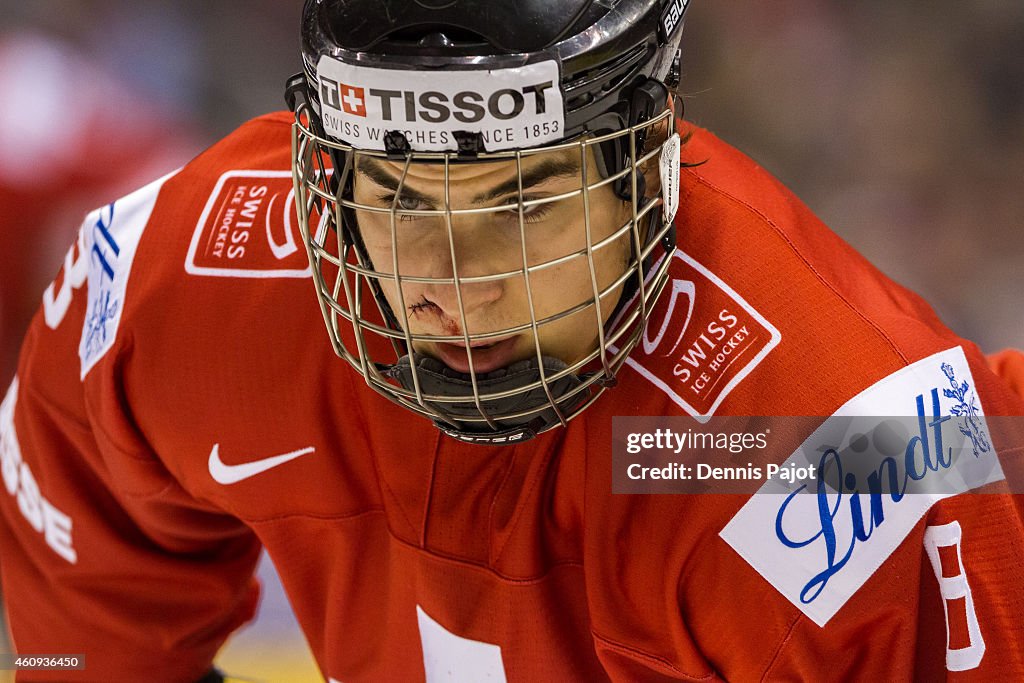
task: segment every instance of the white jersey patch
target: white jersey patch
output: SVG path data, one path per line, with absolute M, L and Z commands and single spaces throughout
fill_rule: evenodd
M 82 380 L 96 363 L 113 345 L 122 314 L 128 280 L 137 247 L 151 214 L 161 187 L 173 173 L 167 175 L 113 203 L 88 215 L 82 227 L 81 243 L 88 266 L 87 284 L 88 302 L 79 349 Z
M 824 626 L 899 546 L 933 504 L 942 499 L 1004 478 L 964 352 L 957 346 L 918 361 L 882 379 L 847 402 L 786 460 L 786 464 L 817 463 L 819 471 L 840 472 L 840 490 L 823 486 L 817 491 L 787 491 L 771 481 L 760 488 L 719 534 L 773 586 L 819 626 Z M 905 422 L 918 425 L 876 469 L 865 476 L 857 473 L 857 459 L 868 456 L 861 444 L 880 424 L 879 417 L 903 417 Z M 955 443 L 963 457 L 946 458 Z M 897 482 L 891 490 L 879 487 L 879 482 Z
M 402 132 L 414 151 L 454 151 L 458 149 L 457 132 L 479 133 L 487 151 L 534 147 L 564 137 L 564 109 L 559 67 L 555 61 L 545 61 L 519 67 L 487 70 L 440 71 L 394 70 L 351 65 L 325 55 L 316 66 L 320 87 L 321 116 L 326 132 L 361 149 L 385 151 L 384 134 L 393 131 Z
M 219 179 L 198 221 L 185 261 L 185 271 L 193 275 L 246 278 L 311 278 L 308 257 L 295 221 L 295 196 L 291 171 L 234 170 L 223 174 Z
M 645 328 L 641 345 L 626 359 L 626 363 L 668 396 L 674 402 L 699 421 L 705 422 L 712 417 L 726 398 L 765 358 L 781 341 L 780 331 L 716 274 L 680 249 L 670 255 L 673 260 L 666 292 Z M 659 260 L 649 270 L 653 273 L 661 266 Z

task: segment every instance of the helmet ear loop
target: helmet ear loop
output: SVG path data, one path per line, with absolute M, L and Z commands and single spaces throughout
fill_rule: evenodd
M 673 112 L 672 122 L 674 126 L 677 97 L 660 81 L 649 78 L 646 82 L 634 89 L 629 116 L 630 128 L 634 129 L 653 118 L 656 112 L 663 110 L 666 103 Z M 632 173 L 623 177 L 622 181 L 630 181 L 631 176 L 636 176 L 637 198 L 638 210 L 654 199 L 646 197 L 647 182 L 645 174 L 639 172 L 634 159 L 629 158 L 628 151 L 623 165 L 630 164 Z M 634 151 L 637 157 L 645 153 L 649 125 L 634 133 L 635 144 Z M 643 245 L 647 244 L 656 232 L 658 227 L 657 212 L 651 212 L 645 225 Z M 671 223 L 662 239 L 662 246 L 668 254 L 676 249 L 675 223 Z M 653 253 L 644 261 L 643 268 L 644 275 L 648 272 L 653 262 Z M 627 192 L 622 198 L 631 202 L 631 193 Z M 631 190 L 631 183 L 627 182 L 626 187 Z M 624 141 L 628 144 L 628 138 Z M 681 110 L 681 99 L 679 103 Z
M 619 179 L 615 184 L 615 193 L 623 200 L 632 201 L 633 184 L 632 176 L 636 174 L 636 160 L 632 154 L 639 155 L 645 148 L 648 135 L 647 128 L 639 128 L 643 123 L 650 120 L 658 111 L 662 110 L 669 98 L 669 91 L 663 83 L 653 79 L 649 79 L 640 85 L 634 88 L 625 122 L 631 131 L 630 135 L 616 137 L 609 146 L 616 149 L 611 150 L 613 163 L 608 169 L 614 173 L 631 166 L 632 172 Z M 641 205 L 646 193 L 646 178 L 641 174 L 636 176 L 637 203 Z M 631 137 L 634 141 L 632 153 L 629 147 Z

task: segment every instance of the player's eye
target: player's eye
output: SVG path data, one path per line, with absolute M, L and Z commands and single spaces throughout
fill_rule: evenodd
M 432 206 L 415 196 L 399 195 L 396 202 L 396 196 L 392 193 L 384 193 L 377 196 L 377 200 L 382 204 L 390 207 L 394 207 L 398 212 L 431 210 Z M 418 216 L 399 213 L 397 218 L 402 221 L 409 221 L 423 218 L 423 216 Z
M 529 205 L 523 207 L 523 221 L 529 223 L 535 223 L 543 220 L 552 209 L 553 202 L 547 202 Z M 502 213 L 509 219 L 518 223 L 518 201 L 512 197 L 507 203 L 508 209 Z M 522 201 L 527 202 L 543 198 L 526 196 Z
M 424 210 L 426 203 L 414 197 L 404 196 L 399 196 L 395 205 L 399 210 Z

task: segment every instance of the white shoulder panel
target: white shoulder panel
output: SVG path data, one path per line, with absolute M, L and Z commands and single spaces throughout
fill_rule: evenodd
M 113 345 L 121 318 L 128 281 L 137 247 L 151 214 L 161 187 L 174 173 L 167 175 L 113 203 L 88 215 L 82 227 L 82 239 L 83 257 L 88 259 L 87 289 L 88 293 L 87 307 L 79 349 L 82 380 L 96 363 Z

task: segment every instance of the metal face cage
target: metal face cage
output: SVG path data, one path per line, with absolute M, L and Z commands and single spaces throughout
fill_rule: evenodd
M 675 229 L 666 217 L 658 163 L 674 122 L 672 107 L 631 128 L 536 149 L 479 154 L 469 160 L 455 152 L 408 152 L 400 156 L 354 148 L 316 134 L 306 107 L 298 107 L 291 142 L 298 222 L 308 253 L 316 292 L 334 351 L 364 377 L 368 386 L 390 400 L 434 421 L 447 434 L 469 442 L 510 444 L 572 421 L 612 385 L 626 358 L 639 341 L 653 305 L 666 285 L 671 258 L 659 258 L 675 247 Z M 599 145 L 617 140 L 628 154 L 619 172 L 605 172 Z M 470 200 L 464 188 L 480 189 L 479 177 L 500 178 L 500 193 L 492 187 Z

